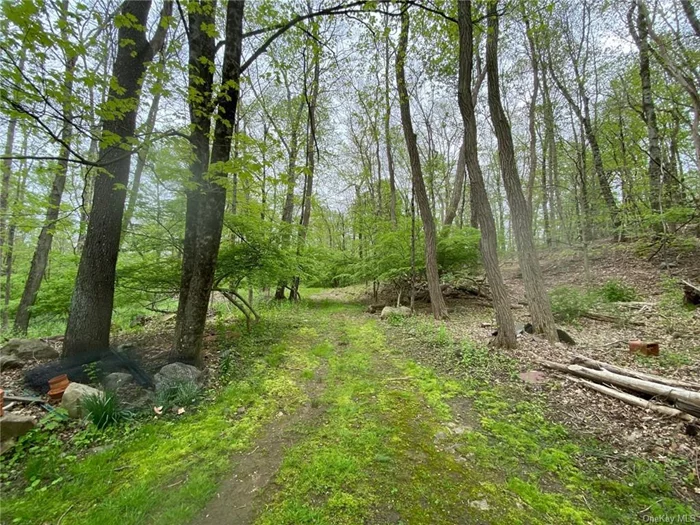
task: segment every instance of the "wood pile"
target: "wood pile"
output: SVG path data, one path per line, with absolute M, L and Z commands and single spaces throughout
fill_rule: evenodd
M 700 383 L 679 380 L 641 372 L 577 355 L 573 357 L 572 363 L 567 364 L 541 359 L 537 362 L 547 368 L 565 374 L 567 378 L 582 386 L 635 406 L 641 407 L 662 415 L 673 417 L 693 424 L 700 415 Z

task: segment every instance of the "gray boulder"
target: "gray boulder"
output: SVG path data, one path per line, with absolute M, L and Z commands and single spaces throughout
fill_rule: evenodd
M 72 382 L 67 387 L 63 395 L 61 405 L 68 413 L 71 418 L 80 418 L 86 415 L 86 414 L 82 407 L 82 400 L 86 397 L 92 395 L 103 395 L 103 392 L 95 388 L 79 383 Z
M 51 359 L 56 359 L 60 356 L 60 352 L 41 340 L 23 339 L 11 339 L 5 346 L 0 349 L 0 355 L 6 356 L 11 355 L 23 361 L 38 359 L 42 360 Z
M 405 317 L 409 317 L 412 315 L 411 308 L 403 306 L 393 307 L 387 306 L 382 309 L 380 316 L 381 319 L 385 319 L 391 316 Z
M 17 368 L 21 368 L 23 365 L 23 361 L 13 355 L 0 355 L 0 371 L 10 369 Z
M 118 390 L 133 383 L 134 379 L 132 375 L 128 373 L 119 372 L 115 372 L 109 374 L 105 376 L 102 382 L 105 390 L 116 392 Z
M 24 415 L 8 413 L 0 418 L 0 439 L 4 442 L 12 439 L 16 439 L 22 436 L 34 428 L 37 423 L 34 417 L 28 415 Z
M 154 375 L 154 380 L 156 391 L 162 390 L 170 385 L 185 382 L 194 382 L 199 383 L 203 378 L 203 373 L 196 367 L 182 363 L 176 362 L 163 366 L 159 372 Z

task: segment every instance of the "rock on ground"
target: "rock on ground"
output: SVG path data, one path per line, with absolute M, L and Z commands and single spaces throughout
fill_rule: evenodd
M 70 417 L 75 418 L 80 418 L 86 415 L 86 414 L 82 407 L 82 400 L 89 395 L 102 395 L 103 393 L 98 389 L 79 383 L 72 382 L 68 386 L 63 395 L 61 406 L 67 410 Z
M 11 439 L 15 439 L 21 437 L 35 427 L 37 423 L 34 417 L 28 415 L 24 415 L 8 413 L 0 418 L 0 437 L 2 441 L 7 441 Z
M 129 384 L 133 383 L 134 379 L 132 375 L 128 373 L 119 372 L 115 372 L 109 374 L 105 376 L 102 382 L 105 390 L 112 391 L 116 391 Z
M 40 340 L 22 339 L 11 339 L 5 346 L 0 349 L 0 355 L 5 356 L 14 356 L 23 361 L 34 359 L 55 359 L 60 357 L 60 353 L 55 349 L 46 343 Z
M 196 367 L 182 363 L 176 362 L 163 366 L 159 372 L 155 374 L 154 379 L 156 391 L 159 391 L 171 384 L 186 382 L 200 382 L 204 374 Z
M 411 309 L 405 306 L 401 306 L 396 308 L 394 307 L 387 306 L 382 309 L 380 316 L 381 319 L 385 319 L 390 316 L 409 317 L 412 315 Z
M 23 365 L 23 361 L 15 356 L 13 355 L 0 355 L 0 371 L 10 369 L 17 368 L 21 368 Z

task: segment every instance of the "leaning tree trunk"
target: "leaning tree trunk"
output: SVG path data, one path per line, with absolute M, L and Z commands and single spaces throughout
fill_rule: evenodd
M 436 228 L 423 177 L 417 142 L 412 123 L 410 109 L 410 102 L 406 85 L 404 66 L 408 41 L 409 23 L 409 16 L 406 9 L 401 16 L 401 30 L 396 62 L 396 73 L 402 124 L 410 162 L 415 195 L 423 224 L 425 240 L 425 260 L 427 281 L 433 316 L 437 319 L 448 318 L 446 303 L 441 291 L 437 260 L 437 239 Z
M 465 130 L 463 149 L 465 153 L 465 160 L 469 174 L 471 191 L 473 196 L 472 203 L 481 230 L 480 247 L 485 270 L 490 285 L 498 331 L 495 344 L 502 347 L 513 348 L 517 345 L 514 323 L 510 307 L 510 299 L 501 274 L 499 265 L 496 227 L 478 158 L 477 133 L 475 106 L 471 90 L 473 62 L 473 26 L 471 16 L 471 0 L 458 3 L 459 39 L 459 65 L 458 100 Z
M 662 169 L 661 152 L 655 108 L 652 94 L 649 53 L 649 45 L 647 19 L 644 15 L 643 8 L 638 5 L 640 1 L 634 0 L 628 12 L 628 24 L 629 30 L 637 46 L 639 53 L 639 72 L 641 81 L 642 97 L 642 107 L 644 118 L 646 124 L 649 143 L 648 160 L 648 173 L 650 193 L 650 208 L 656 214 L 661 213 L 661 175 Z M 635 6 L 638 10 L 635 28 L 634 15 Z M 658 232 L 662 226 L 659 222 L 656 226 Z
M 62 111 L 66 118 L 61 131 L 61 145 L 59 153 L 59 159 L 49 198 L 44 224 L 40 232 L 28 275 L 15 318 L 14 328 L 18 333 L 26 334 L 31 314 L 31 309 L 36 299 L 48 262 L 52 244 L 54 231 L 58 218 L 68 170 L 69 154 L 69 149 L 73 134 L 72 119 L 73 76 L 77 57 L 66 57 L 65 74 L 65 82 L 63 90 L 64 101 Z M 65 24 L 68 8 L 67 1 L 65 0 L 62 7 L 62 19 Z
M 140 87 L 147 64 L 162 45 L 166 30 L 165 19 L 170 16 L 172 4 L 169 0 L 164 3 L 160 23 L 152 40 L 148 40 L 144 33 L 151 5 L 151 0 L 126 0 L 121 6 L 121 15 L 134 21 L 120 27 L 118 33 L 119 47 L 113 70 L 113 81 L 107 100 L 124 111 L 120 119 L 105 120 L 102 126 L 103 136 L 117 139 L 103 144 L 100 149 L 101 169 L 96 179 L 91 213 L 72 297 L 63 350 L 64 356 L 72 356 L 85 351 L 108 347 L 114 296 L 116 270 L 123 213 L 132 155 L 123 148 L 133 140 L 136 126 L 136 112 L 140 96 Z
M 589 100 L 583 91 L 582 82 L 578 79 L 579 90 L 583 103 L 583 109 L 575 102 L 571 93 L 566 86 L 556 75 L 550 59 L 549 66 L 550 75 L 559 90 L 580 122 L 584 130 L 586 139 L 590 147 L 594 162 L 594 168 L 599 185 L 600 191 L 609 213 L 614 227 L 620 236 L 623 236 L 621 219 L 618 207 L 610 186 L 610 181 L 605 173 L 602 159 L 602 155 L 596 134 L 591 121 L 589 105 Z
M 131 188 L 130 187 L 129 196 L 123 220 L 122 233 L 121 241 L 122 243 L 131 225 L 139 194 L 141 180 L 148 156 L 150 148 L 150 143 L 146 142 L 139 150 Z M 161 99 L 162 90 L 158 90 L 153 98 L 145 124 L 144 133 L 147 141 L 150 141 L 153 133 Z M 165 57 L 162 57 L 160 69 L 164 68 Z
M 530 210 L 522 190 L 521 182 L 518 176 L 510 125 L 501 104 L 498 67 L 498 32 L 499 24 L 497 10 L 498 0 L 488 0 L 488 26 L 486 62 L 489 107 L 498 145 L 499 161 L 502 176 L 511 213 L 512 225 L 515 236 L 519 259 L 533 324 L 536 332 L 542 334 L 550 341 L 558 341 L 556 328 L 538 260 L 531 227 L 531 217 Z
M 244 1 L 229 1 L 226 10 L 225 48 L 222 67 L 221 81 L 222 89 L 217 98 L 218 109 L 211 153 L 211 168 L 204 162 L 208 148 L 208 136 L 201 127 L 207 125 L 211 111 L 202 115 L 198 107 L 191 106 L 194 128 L 192 138 L 197 162 L 195 168 L 203 173 L 192 173 L 200 186 L 189 193 L 186 223 L 186 235 L 183 258 L 183 268 L 175 337 L 174 352 L 179 360 L 200 364 L 202 340 L 221 237 L 226 203 L 226 188 L 220 182 L 228 176 L 218 167 L 229 160 L 239 94 L 244 5 Z M 214 83 L 209 66 L 213 61 L 214 52 L 213 40 L 202 26 L 200 15 L 203 11 L 214 21 L 214 15 L 210 9 L 197 9 L 197 13 L 190 12 L 190 85 L 196 85 L 198 91 L 210 93 L 200 82 L 200 73 L 205 74 L 209 87 Z M 202 178 L 208 169 L 214 171 Z M 192 29 L 199 22 L 198 32 Z M 192 25 L 192 18 L 198 19 Z

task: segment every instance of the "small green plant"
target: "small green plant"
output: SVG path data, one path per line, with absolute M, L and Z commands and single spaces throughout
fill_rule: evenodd
M 103 393 L 87 395 L 81 402 L 82 407 L 87 414 L 88 419 L 99 429 L 103 429 L 107 427 L 115 424 L 127 418 L 129 414 L 120 407 L 117 397 L 115 393 L 107 391 Z
M 550 296 L 552 311 L 556 319 L 560 321 L 567 322 L 573 321 L 577 319 L 585 312 L 590 309 L 594 301 L 589 294 L 585 294 L 576 288 L 562 286 L 554 289 L 550 292 Z
M 601 288 L 600 292 L 603 299 L 607 302 L 627 302 L 634 301 L 638 296 L 636 290 L 631 286 L 626 284 L 619 280 L 616 279 L 607 281 Z
M 157 392 L 155 401 L 156 405 L 164 407 L 165 409 L 175 407 L 185 407 L 192 406 L 198 403 L 202 395 L 202 389 L 193 381 L 178 381 L 176 382 L 171 382 L 162 388 Z
M 92 362 L 83 366 L 83 370 L 88 377 L 91 383 L 95 384 L 100 383 L 103 375 L 103 371 L 100 367 L 98 362 Z

